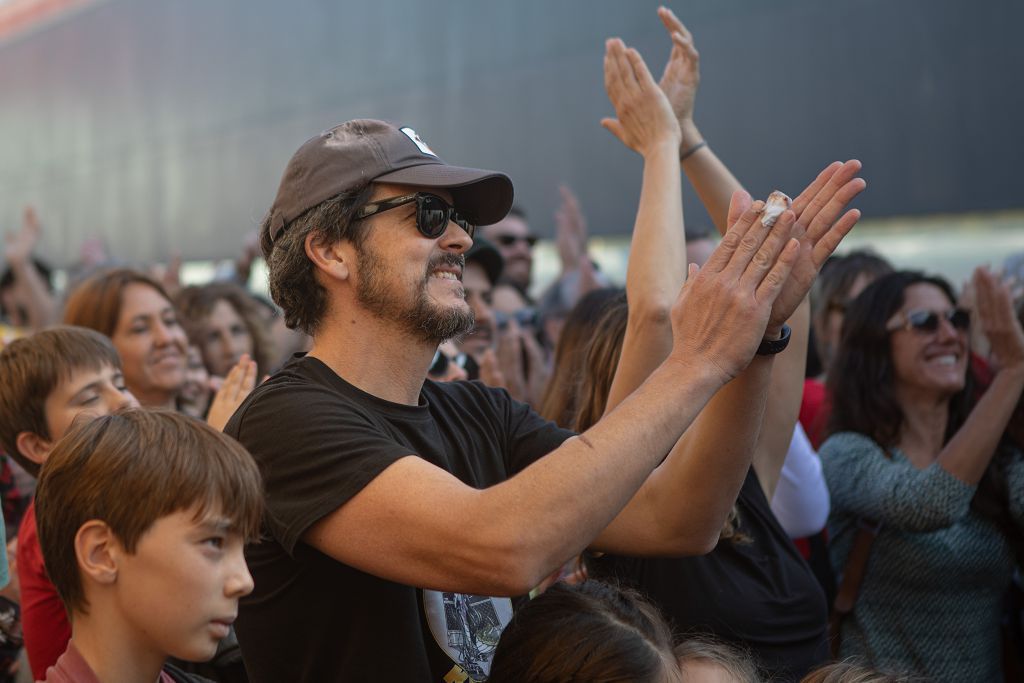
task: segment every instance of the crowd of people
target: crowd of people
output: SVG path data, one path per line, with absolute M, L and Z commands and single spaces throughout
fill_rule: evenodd
M 1024 554 L 1024 303 L 1013 282 L 980 266 L 960 293 L 939 275 L 897 269 L 874 252 L 835 253 L 861 214 L 848 206 L 866 186 L 858 160 L 829 163 L 794 199 L 753 200 L 693 122 L 700 63 L 693 36 L 669 9 L 657 11 L 673 44 L 662 77 L 656 81 L 640 53 L 614 38 L 606 43 L 604 83 L 615 114 L 600 124 L 644 161 L 624 287 L 616 287 L 588 255 L 584 210 L 566 187 L 555 219 L 561 274 L 539 294 L 532 277 L 535 234 L 504 173 L 449 165 L 412 129 L 373 119 L 350 120 L 307 140 L 289 161 L 258 236 L 272 301 L 248 290 L 255 245 L 248 244 L 230 274 L 206 284 L 182 286 L 176 267 L 135 267 L 93 254 L 70 270 L 64 292 L 53 291 L 50 268 L 34 254 L 42 227 L 33 209 L 7 241 L 0 295 L 5 334 L 0 352 L 0 484 L 8 552 L 0 570 L 0 681 L 31 680 L 141 683 L 154 681 L 616 681 L 843 682 L 1019 680 L 1024 609 L 1019 572 Z M 721 239 L 683 225 L 683 191 L 701 199 Z

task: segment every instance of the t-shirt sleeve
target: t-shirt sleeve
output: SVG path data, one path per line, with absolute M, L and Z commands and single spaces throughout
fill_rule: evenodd
M 496 401 L 504 415 L 507 432 L 508 443 L 506 449 L 507 458 L 506 467 L 508 472 L 515 474 L 559 447 L 564 441 L 576 435 L 575 432 L 558 427 L 554 422 L 544 419 L 527 404 L 512 399 L 505 389 L 490 389 L 492 400 Z
M 299 385 L 269 389 L 257 400 L 244 407 L 243 411 L 228 429 L 253 455 L 260 467 L 264 480 L 265 502 L 265 524 L 268 532 L 291 554 L 302 535 L 318 520 L 347 502 L 393 462 L 413 454 L 412 449 L 402 445 L 386 434 L 366 416 L 353 409 L 329 391 L 314 385 Z
M 828 490 L 823 476 L 821 462 L 799 421 L 795 427 L 791 441 L 770 506 L 781 526 L 791 538 L 805 537 L 820 532 L 827 522 L 830 503 Z
M 823 468 L 830 492 L 833 514 L 865 518 L 895 529 L 923 532 L 949 527 L 967 514 L 976 487 L 959 480 L 936 463 L 920 470 L 907 461 L 887 458 L 881 447 L 865 435 L 849 432 L 832 435 L 822 446 L 820 452 Z

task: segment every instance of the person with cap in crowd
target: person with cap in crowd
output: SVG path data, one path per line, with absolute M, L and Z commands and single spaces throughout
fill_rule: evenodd
M 466 253 L 462 280 L 466 302 L 474 313 L 474 325 L 470 331 L 455 340 L 461 353 L 456 357 L 461 360 L 466 370 L 468 379 L 480 379 L 490 386 L 506 388 L 514 399 L 529 403 L 534 409 L 538 406 L 549 374 L 543 349 L 529 328 L 520 326 L 515 319 L 498 313 L 494 308 L 494 293 L 502 275 L 504 263 L 499 250 L 485 238 L 476 235 L 472 245 Z
M 459 349 L 473 359 L 478 366 L 485 353 L 494 347 L 497 332 L 495 316 L 492 306 L 492 294 L 502 275 L 504 261 L 498 249 L 490 242 L 477 234 L 465 256 L 462 280 L 466 303 L 470 306 L 474 316 L 474 327 L 457 341 Z M 478 375 L 471 372 L 469 377 L 474 380 Z
M 529 291 L 532 284 L 533 250 L 539 239 L 530 228 L 525 212 L 519 206 L 513 206 L 502 220 L 490 225 L 482 226 L 480 231 L 498 250 L 505 264 L 501 280 L 498 285 L 507 304 L 510 312 L 533 303 Z
M 513 614 L 511 596 L 522 596 L 562 563 L 587 548 L 641 554 L 684 554 L 710 551 L 749 466 L 756 421 L 742 418 L 763 409 L 774 351 L 785 345 L 783 328 L 767 328 L 774 304 L 800 254 L 789 234 L 794 216 L 788 211 L 770 231 L 758 221 L 760 204 L 736 213 L 731 230 L 703 269 L 693 270 L 672 311 L 673 352 L 645 383 L 587 432 L 578 436 L 545 420 L 504 391 L 476 382 L 429 382 L 424 378 L 439 342 L 469 331 L 475 324 L 462 279 L 476 224 L 497 223 L 512 206 L 513 183 L 502 173 L 447 165 L 412 129 L 365 118 L 341 124 L 305 142 L 290 160 L 260 234 L 272 293 L 290 324 L 312 335 L 313 347 L 255 390 L 225 428 L 254 455 L 265 476 L 264 541 L 246 549 L 256 591 L 241 603 L 237 631 L 251 680 L 385 680 L 450 681 L 485 680 L 498 636 Z M 735 443 L 676 444 L 694 417 L 729 382 Z M 676 161 L 678 135 L 645 141 Z

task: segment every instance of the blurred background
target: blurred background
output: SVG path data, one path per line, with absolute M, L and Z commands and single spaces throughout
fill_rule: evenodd
M 305 139 L 348 118 L 374 117 L 413 127 L 446 162 L 506 171 L 515 183 L 517 200 L 539 236 L 552 237 L 560 183 L 574 189 L 586 213 L 595 260 L 620 283 L 640 185 L 641 161 L 599 126 L 599 119 L 612 113 L 602 85 L 604 38 L 618 36 L 641 51 L 657 78 L 671 47 L 651 1 L 589 0 L 495 2 L 384 0 L 365 2 L 237 0 L 0 0 L 0 229 L 17 229 L 25 205 L 35 206 L 45 231 L 37 254 L 60 268 L 78 261 L 84 245 L 98 245 L 123 262 L 163 261 L 180 252 L 186 280 L 207 278 L 220 260 L 235 257 L 268 208 L 288 158 Z M 669 4 L 694 34 L 703 73 L 695 117 L 708 142 L 756 197 L 778 188 L 795 196 L 828 161 L 861 158 L 869 188 L 856 203 L 865 217 L 843 248 L 871 245 L 899 266 L 921 267 L 959 281 L 978 263 L 1000 264 L 1009 253 L 1024 251 L 1023 41 L 1024 3 L 1000 0 L 977 3 L 953 0 L 863 0 L 842 3 L 691 0 Z M 538 251 L 534 286 L 542 288 L 559 267 L 549 242 Z M 711 222 L 684 183 L 686 222 Z

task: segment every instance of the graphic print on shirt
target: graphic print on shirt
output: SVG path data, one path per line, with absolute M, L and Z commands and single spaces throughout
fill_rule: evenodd
M 489 675 L 492 658 L 502 632 L 511 619 L 513 612 L 511 599 L 423 590 L 424 612 L 432 634 L 439 647 L 475 681 L 486 681 Z

